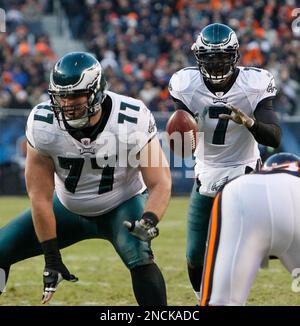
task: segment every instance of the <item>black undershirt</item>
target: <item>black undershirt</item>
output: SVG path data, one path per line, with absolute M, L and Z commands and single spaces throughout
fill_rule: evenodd
M 248 129 L 252 134 L 257 142 L 260 144 L 271 147 L 276 148 L 280 145 L 281 137 L 281 129 L 279 125 L 279 120 L 275 112 L 273 111 L 272 98 L 268 98 L 259 102 L 254 113 L 255 120 L 254 121 L 254 125 Z
M 112 108 L 112 102 L 111 98 L 107 95 L 101 105 L 102 109 L 102 113 L 100 118 L 96 125 L 93 126 L 80 129 L 73 128 L 68 125 L 66 126 L 69 134 L 74 138 L 79 141 L 83 138 L 90 138 L 91 142 L 95 140 L 97 138 L 98 134 L 102 132 L 104 129 L 106 125 L 110 115 Z
M 251 128 L 247 128 L 252 134 L 257 142 L 260 144 L 276 148 L 280 145 L 281 137 L 281 129 L 279 125 L 279 121 L 277 116 L 273 109 L 272 98 L 267 98 L 259 102 L 254 112 L 254 118 L 255 116 L 254 124 Z M 219 92 L 227 93 L 233 85 L 237 78 L 239 73 L 238 67 L 235 72 L 226 85 L 221 86 L 212 84 L 208 81 L 204 79 L 205 85 L 212 93 Z M 179 99 L 172 97 L 174 102 L 175 110 L 184 110 L 191 114 L 194 118 L 195 117 L 194 113 L 181 101 Z

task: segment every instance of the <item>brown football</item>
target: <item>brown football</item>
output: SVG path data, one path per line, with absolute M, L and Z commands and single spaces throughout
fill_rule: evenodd
M 198 141 L 198 126 L 196 121 L 191 114 L 186 111 L 182 110 L 176 110 L 171 116 L 168 121 L 166 126 L 166 130 L 168 134 L 168 143 L 173 152 L 177 155 L 185 157 L 192 155 L 192 154 L 196 148 Z

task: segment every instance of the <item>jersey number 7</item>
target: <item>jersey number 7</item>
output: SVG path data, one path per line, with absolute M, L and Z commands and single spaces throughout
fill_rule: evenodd
M 209 118 L 214 119 L 218 119 L 218 122 L 213 135 L 212 144 L 220 145 L 224 145 L 225 141 L 225 136 L 227 129 L 229 121 L 230 120 L 224 119 L 219 119 L 219 115 L 222 114 L 226 114 L 230 115 L 231 111 L 227 108 L 224 106 L 213 106 L 208 108 L 209 116 Z

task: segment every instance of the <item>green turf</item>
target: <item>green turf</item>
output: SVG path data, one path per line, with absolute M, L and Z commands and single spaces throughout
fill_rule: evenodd
M 129 272 L 125 268 L 109 243 L 101 240 L 88 240 L 75 245 L 62 251 L 64 260 L 70 271 L 78 276 L 80 280 L 77 284 L 62 282 L 50 305 L 136 305 L 132 292 Z M 169 305 L 195 305 L 196 302 L 187 277 L 185 258 L 185 245 L 187 198 L 173 198 L 164 220 L 160 224 L 160 236 L 153 241 L 153 247 L 157 262 L 161 268 L 167 284 L 168 298 Z M 43 260 L 41 256 L 18 263 L 12 267 L 10 279 L 5 294 L 0 297 L 0 305 L 39 305 L 42 291 L 42 280 Z M 248 301 L 248 305 L 300 305 L 299 293 L 292 293 L 290 276 L 282 267 L 278 261 L 271 261 L 269 269 L 260 271 Z M 0 227 L 29 205 L 27 198 L 5 197 L 0 197 Z

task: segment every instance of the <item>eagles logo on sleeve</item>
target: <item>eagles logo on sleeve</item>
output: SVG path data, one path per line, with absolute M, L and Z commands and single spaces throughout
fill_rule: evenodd
M 272 93 L 270 94 L 275 93 L 276 95 L 277 89 L 276 85 L 275 87 L 275 82 L 273 77 L 268 85 L 267 89 L 267 93 Z
M 148 133 L 150 134 L 153 133 L 156 129 L 156 124 L 153 116 L 152 113 L 149 121 Z

